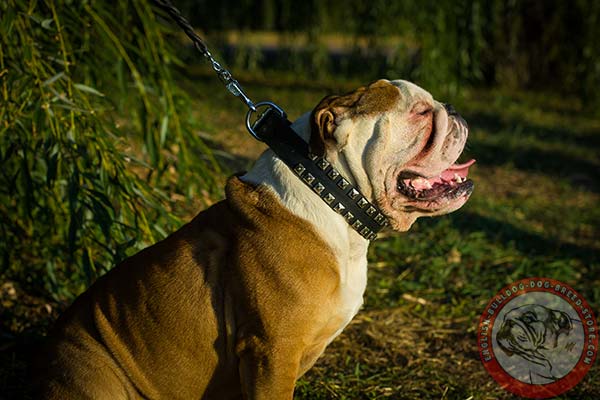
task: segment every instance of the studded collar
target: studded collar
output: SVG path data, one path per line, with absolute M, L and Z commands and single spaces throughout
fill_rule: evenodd
M 297 176 L 305 184 L 326 204 L 337 213 L 343 216 L 351 227 L 367 240 L 375 240 L 379 231 L 388 224 L 387 219 L 378 207 L 367 200 L 365 196 L 344 177 L 323 157 L 310 153 L 308 144 L 291 128 L 291 122 L 277 110 L 269 107 L 252 126 L 257 137 L 268 145 L 275 153 Z

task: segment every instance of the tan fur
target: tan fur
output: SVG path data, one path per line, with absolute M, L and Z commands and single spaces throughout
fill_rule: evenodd
M 254 188 L 233 177 L 227 184 L 227 199 L 200 213 L 194 220 L 166 239 L 128 259 L 101 278 L 71 306 L 58 322 L 41 364 L 45 366 L 38 377 L 43 384 L 42 399 L 122 399 L 126 398 L 183 399 L 224 399 L 245 397 L 251 399 L 291 399 L 296 379 L 312 365 L 341 323 L 335 317 L 339 276 L 336 262 L 329 248 L 311 227 L 282 207 L 267 187 Z
M 325 147 L 329 144 L 334 141 L 333 134 L 341 119 L 351 118 L 355 118 L 372 114 L 381 114 L 393 108 L 397 103 L 401 96 L 399 90 L 387 80 L 379 80 L 370 84 L 343 95 L 333 95 L 323 98 L 320 103 L 316 106 L 311 115 L 311 128 L 312 132 L 310 141 L 311 151 L 318 155 L 325 155 Z

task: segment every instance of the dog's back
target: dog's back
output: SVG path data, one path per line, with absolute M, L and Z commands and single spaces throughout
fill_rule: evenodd
M 321 261 L 331 266 L 335 263 L 326 246 L 306 223 L 283 209 L 272 194 L 258 191 L 235 178 L 228 183 L 228 198 L 199 214 L 194 220 L 166 239 L 129 258 L 102 277 L 69 308 L 58 321 L 38 365 L 39 397 L 49 399 L 199 398 L 216 399 L 239 398 L 242 392 L 240 354 L 252 354 L 256 351 L 271 352 L 271 348 L 260 348 L 262 341 L 255 338 L 270 337 L 272 329 L 285 336 L 298 338 L 297 344 L 292 342 L 288 354 L 278 353 L 273 356 L 287 358 L 291 353 L 302 359 L 301 370 L 288 371 L 293 375 L 292 382 L 312 364 L 325 348 L 327 335 L 340 328 L 318 322 L 328 318 L 328 304 L 333 304 L 337 277 L 334 269 L 313 263 L 317 252 Z M 311 246 L 315 254 L 307 254 L 304 250 L 286 246 L 286 239 L 292 236 Z M 248 363 L 247 374 L 257 375 L 255 359 Z M 257 386 L 248 379 L 247 384 Z

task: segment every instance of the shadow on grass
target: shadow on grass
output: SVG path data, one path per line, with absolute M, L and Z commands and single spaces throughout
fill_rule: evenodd
M 479 111 L 474 113 L 465 113 L 465 117 L 470 125 L 476 126 L 494 134 L 514 130 L 517 128 L 542 140 L 547 140 L 555 142 L 568 142 L 585 147 L 600 147 L 600 135 L 593 131 L 588 129 L 567 129 L 563 127 L 552 127 L 531 123 L 523 119 L 517 118 L 502 118 L 499 112 L 483 112 Z
M 587 265 L 596 262 L 600 262 L 600 254 L 597 249 L 591 247 L 581 246 L 552 239 L 546 238 L 542 236 L 519 228 L 512 224 L 476 214 L 467 210 L 447 215 L 452 221 L 452 225 L 464 233 L 483 232 L 490 239 L 499 241 L 503 243 L 514 242 L 515 248 L 522 253 L 528 255 L 546 257 L 554 256 L 564 260 L 577 259 Z
M 203 136 L 202 139 L 206 145 L 210 148 L 216 161 L 223 170 L 223 172 L 227 177 L 235 173 L 248 170 L 255 161 L 255 159 L 239 155 L 232 154 L 220 143 L 212 139 Z
M 542 173 L 546 175 L 563 178 L 580 189 L 597 193 L 600 192 L 600 183 L 597 178 L 600 167 L 600 163 L 577 158 L 563 151 L 547 150 L 532 148 L 530 143 L 523 143 L 522 148 L 511 145 L 504 146 L 500 143 L 485 143 L 475 138 L 469 141 L 469 153 L 475 155 L 479 163 L 494 166 L 502 166 L 510 163 L 520 170 Z M 525 121 L 515 119 L 506 121 L 493 114 L 483 113 L 477 113 L 466 116 L 473 130 L 483 130 L 492 135 L 510 134 L 517 129 L 540 140 L 555 142 L 570 143 L 589 150 L 600 147 L 600 137 L 591 133 L 584 133 L 558 128 L 551 128 L 530 124 Z

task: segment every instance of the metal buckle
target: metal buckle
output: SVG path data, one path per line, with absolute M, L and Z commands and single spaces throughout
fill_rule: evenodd
M 272 102 L 268 101 L 265 101 L 254 104 L 254 108 L 249 109 L 246 115 L 246 127 L 249 132 L 253 137 L 259 141 L 264 142 L 257 133 L 256 133 L 254 129 L 261 120 L 264 115 L 265 115 L 269 109 L 274 109 L 279 112 L 282 118 L 286 118 L 286 113 L 279 106 Z M 251 118 L 253 113 L 258 112 L 260 107 L 268 107 L 263 113 L 259 115 L 257 119 L 253 122 L 251 122 Z

